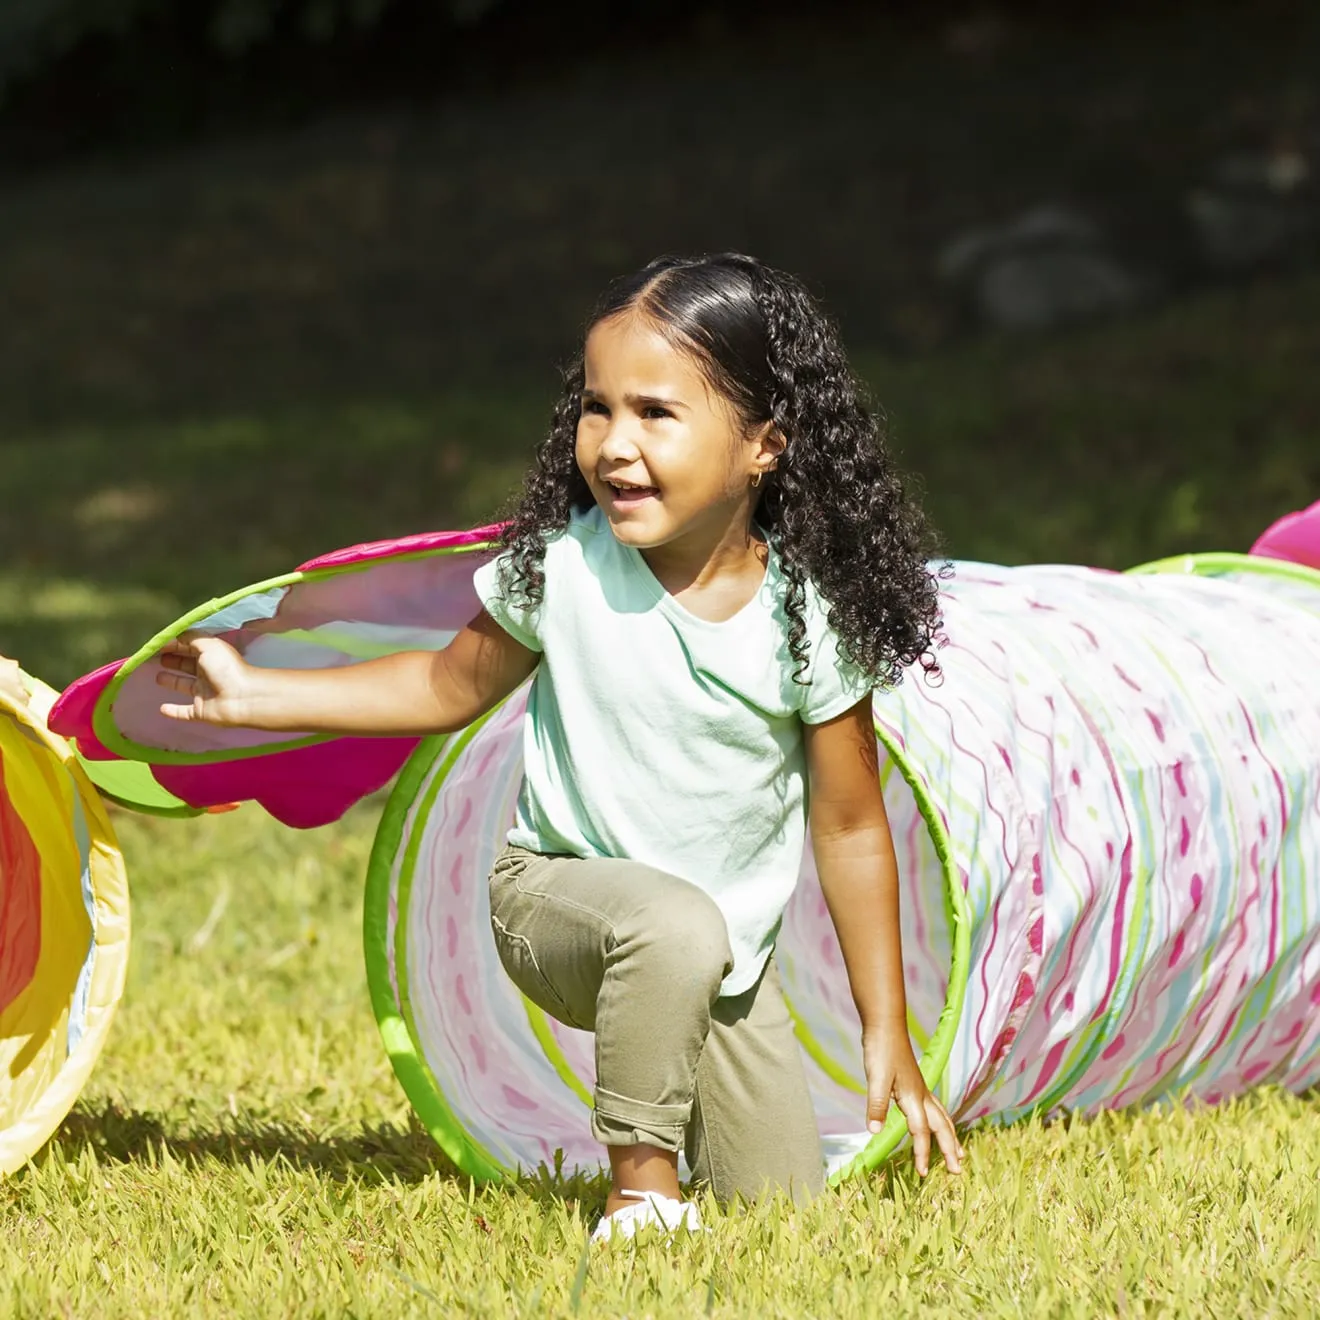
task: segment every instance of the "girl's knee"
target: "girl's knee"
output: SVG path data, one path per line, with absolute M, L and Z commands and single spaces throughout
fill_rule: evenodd
M 716 903 L 700 889 L 683 881 L 665 887 L 633 914 L 620 942 L 632 953 L 646 958 L 658 974 L 673 978 L 674 985 L 697 984 L 714 992 L 732 969 L 733 959 L 725 920 Z

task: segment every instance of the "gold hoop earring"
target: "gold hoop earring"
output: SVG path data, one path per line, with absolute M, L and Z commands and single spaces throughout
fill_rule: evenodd
M 762 472 L 757 471 L 750 483 L 753 488 L 756 488 L 760 486 L 763 474 Z

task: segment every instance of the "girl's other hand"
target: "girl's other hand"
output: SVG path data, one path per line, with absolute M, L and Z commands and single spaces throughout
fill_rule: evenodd
M 878 1132 L 884 1124 L 891 1098 L 904 1115 L 913 1143 L 915 1166 L 923 1178 L 929 1170 L 932 1135 L 937 1142 L 949 1172 L 959 1174 L 966 1152 L 958 1140 L 954 1125 L 941 1103 L 928 1088 L 911 1047 L 905 1023 L 863 1032 L 863 1056 L 868 1085 L 867 1118 L 869 1131 Z
M 164 670 L 156 678 L 157 684 L 186 696 L 187 704 L 163 703 L 160 708 L 162 715 L 183 722 L 195 721 L 224 726 L 242 726 L 252 719 L 256 702 L 256 672 L 229 643 L 215 637 L 185 635 L 165 646 L 159 657 Z

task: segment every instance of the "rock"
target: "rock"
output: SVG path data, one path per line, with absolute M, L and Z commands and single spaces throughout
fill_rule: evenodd
M 941 278 L 956 282 L 975 274 L 976 268 L 986 259 L 1005 252 L 1025 247 L 1066 245 L 1092 246 L 1100 242 L 1099 229 L 1086 217 L 1063 208 L 1039 206 L 1007 225 L 971 231 L 950 243 L 940 255 L 938 266 Z
M 1143 284 L 1112 258 L 1102 253 L 1050 251 L 1002 257 L 988 264 L 975 289 L 977 305 L 983 319 L 998 328 L 1016 331 L 1045 329 L 1133 309 L 1144 300 Z
M 1312 254 L 1320 241 L 1320 209 L 1308 160 L 1294 151 L 1257 155 L 1239 154 L 1222 159 L 1211 172 L 1211 183 L 1188 194 L 1185 206 L 1203 262 L 1213 269 L 1226 272 L 1243 271 L 1266 265 L 1288 264 Z
M 1044 330 L 1137 308 L 1150 294 L 1149 284 L 1111 252 L 1099 226 L 1082 214 L 1058 207 L 1039 207 L 1002 227 L 969 232 L 950 243 L 939 256 L 938 269 L 942 279 L 959 290 L 987 326 L 1010 331 Z

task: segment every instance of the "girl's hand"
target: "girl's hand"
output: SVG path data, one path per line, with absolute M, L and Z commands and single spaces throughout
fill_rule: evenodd
M 165 647 L 159 656 L 164 672 L 157 674 L 157 684 L 188 697 L 187 704 L 163 703 L 160 708 L 162 715 L 183 722 L 200 722 L 224 726 L 243 726 L 252 720 L 256 708 L 259 682 L 257 671 L 245 662 L 231 645 L 219 638 L 199 636 L 190 638 L 185 635 Z
M 916 1169 L 923 1178 L 928 1173 L 932 1135 L 937 1142 L 950 1173 L 959 1174 L 965 1151 L 958 1140 L 953 1123 L 941 1103 L 930 1091 L 921 1073 L 910 1043 L 905 1023 L 863 1031 L 863 1056 L 868 1085 L 867 1117 L 869 1131 L 879 1132 L 886 1119 L 891 1098 L 903 1114 L 912 1137 Z

